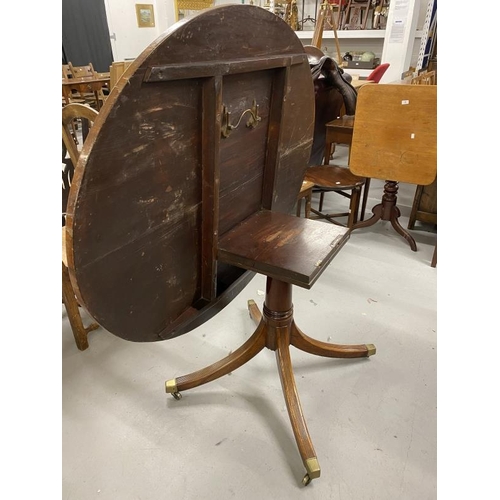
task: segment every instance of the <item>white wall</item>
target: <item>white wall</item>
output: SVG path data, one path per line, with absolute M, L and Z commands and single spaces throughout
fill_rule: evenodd
M 154 5 L 155 19 L 155 28 L 139 28 L 137 24 L 135 6 L 138 0 L 105 0 L 105 4 L 108 20 L 110 35 L 115 34 L 116 40 L 111 40 L 114 60 L 119 61 L 136 58 L 144 49 L 167 29 L 176 22 L 175 0 L 146 0 Z M 383 39 L 378 40 L 374 39 L 369 40 L 361 38 L 359 39 L 341 40 L 342 50 L 372 50 L 377 57 L 381 57 L 384 43 Z M 425 17 L 427 0 L 420 0 L 417 29 L 421 30 Z M 305 13 L 314 16 L 315 0 L 305 0 Z M 242 4 L 242 0 L 215 0 L 214 5 L 233 4 Z M 412 63 L 416 61 L 420 39 L 416 39 L 413 49 Z M 333 40 L 324 40 L 328 52 L 334 53 Z M 254 0 L 254 4 L 263 6 L 266 0 Z M 195 11 L 185 11 L 186 16 L 196 13 Z M 303 3 L 298 1 L 300 11 Z M 247 5 L 251 0 L 243 0 Z M 298 12 L 300 18 L 302 13 Z
M 104 0 L 107 14 L 109 30 L 112 37 L 115 36 L 117 40 L 111 39 L 114 60 L 119 61 L 136 58 L 147 46 L 177 21 L 175 9 L 176 4 L 175 0 L 142 0 L 146 3 L 150 3 L 154 6 L 155 22 L 155 27 L 149 28 L 139 28 L 137 25 L 135 6 L 138 0 Z M 241 4 L 242 0 L 215 0 L 214 5 L 231 4 Z M 185 11 L 186 16 L 197 13 L 195 11 Z M 249 3 L 249 0 L 245 0 L 245 3 Z
M 116 40 L 111 39 L 114 60 L 119 61 L 136 58 L 143 50 L 170 26 L 176 22 L 174 4 L 174 0 L 149 0 L 143 3 L 149 3 L 153 5 L 155 18 L 155 27 L 147 28 L 139 28 L 137 24 L 136 11 L 135 6 L 138 0 L 105 0 L 106 11 L 110 35 L 116 37 Z

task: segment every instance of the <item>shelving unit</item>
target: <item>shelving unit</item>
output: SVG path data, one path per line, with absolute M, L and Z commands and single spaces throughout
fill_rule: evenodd
M 386 30 L 339 30 L 337 33 L 342 54 L 348 51 L 373 51 L 379 59 L 382 54 L 386 34 Z M 327 54 L 332 54 L 336 60 L 336 53 L 334 43 L 334 31 L 324 31 L 322 49 Z M 313 30 L 303 30 L 295 32 L 302 41 L 305 46 L 311 42 L 313 34 Z M 370 74 L 372 70 L 362 69 L 351 69 L 347 70 L 350 74 L 355 74 L 362 78 L 366 77 Z M 415 36 L 416 39 L 420 39 L 422 35 L 422 30 L 417 30 Z
M 371 51 L 383 62 L 389 62 L 391 67 L 382 80 L 387 81 L 399 80 L 401 74 L 412 65 L 416 65 L 420 43 L 423 36 L 423 31 L 424 23 L 425 6 L 414 0 L 392 0 L 389 7 L 386 29 L 344 30 L 337 30 L 341 53 L 356 51 L 362 52 Z M 329 54 L 336 59 L 335 35 L 332 30 L 325 30 L 323 34 L 321 48 L 325 54 Z M 295 32 L 304 45 L 311 44 L 315 26 L 309 26 L 310 22 L 304 29 Z M 306 0 L 302 9 L 304 13 L 310 12 L 309 17 L 314 17 L 320 0 Z M 356 74 L 362 78 L 370 74 L 371 70 L 354 69 L 349 73 Z
M 386 31 L 384 30 L 338 30 L 337 33 L 339 39 L 384 39 Z M 313 35 L 313 30 L 302 30 L 300 31 L 296 31 L 297 36 L 301 39 L 311 39 Z M 323 39 L 334 39 L 334 32 L 331 30 L 325 31 L 323 33 Z

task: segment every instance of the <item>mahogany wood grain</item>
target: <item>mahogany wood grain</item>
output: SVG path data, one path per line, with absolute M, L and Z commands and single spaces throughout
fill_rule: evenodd
M 250 338 L 239 348 L 224 358 L 215 363 L 195 372 L 179 377 L 175 379 L 178 392 L 190 389 L 217 379 L 232 372 L 250 360 L 265 347 L 266 335 L 266 328 L 264 323 L 261 323 Z
M 248 218 L 223 236 L 219 242 L 218 257 L 220 261 L 257 272 L 309 289 L 349 238 L 349 231 L 345 228 L 327 224 L 286 214 L 263 210 Z
M 314 91 L 304 47 L 288 25 L 266 10 L 247 5 L 226 5 L 212 8 L 177 24 L 163 34 L 136 58 L 111 90 L 89 135 L 76 168 L 68 204 L 68 262 L 71 279 L 80 301 L 97 321 L 113 334 L 132 341 L 153 341 L 169 339 L 186 332 L 209 310 L 231 284 L 223 273 L 238 280 L 244 275 L 234 265 L 214 261 L 219 238 L 264 206 L 276 212 L 289 213 L 295 205 L 310 154 L 314 123 Z M 248 113 L 227 138 L 220 135 L 223 106 L 230 112 L 230 123 L 234 125 L 255 98 L 261 120 L 255 128 L 247 128 Z
M 348 167 L 343 167 L 335 165 L 324 165 L 322 166 L 312 166 L 307 169 L 305 179 L 313 183 L 319 188 L 335 190 L 347 190 L 363 186 L 365 182 L 365 178 L 352 174 Z
M 303 351 L 311 354 L 325 357 L 340 358 L 350 358 L 367 357 L 371 354 L 369 348 L 366 344 L 346 345 L 332 344 L 320 341 L 308 336 L 300 330 L 294 322 L 291 327 L 291 334 L 290 343 L 295 347 Z
M 289 345 L 293 345 L 297 348 L 312 354 L 335 358 L 357 358 L 370 356 L 376 353 L 374 345 L 349 345 L 327 344 L 307 336 L 296 326 L 293 317 L 292 284 L 268 276 L 266 283 L 266 293 L 262 314 L 253 299 L 248 301 L 249 314 L 256 326 L 254 333 L 238 350 L 219 361 L 201 370 L 171 380 L 166 383 L 166 390 L 179 399 L 182 391 L 205 384 L 231 372 L 251 359 L 265 347 L 275 351 L 276 359 L 286 405 L 299 452 L 308 473 L 304 479 L 304 484 L 320 476 L 320 469 L 301 405 L 294 377 Z M 314 463 L 314 469 L 310 466 Z
M 405 239 L 409 244 L 412 251 L 417 251 L 417 246 L 415 240 L 412 235 L 401 226 L 399 219 L 401 213 L 397 204 L 398 182 L 394 181 L 387 181 L 384 186 L 384 191 L 381 202 L 373 207 L 372 210 L 373 216 L 366 220 L 356 223 L 352 228 L 352 230 L 368 227 L 380 220 L 390 221 L 393 229 Z
M 221 124 L 221 115 L 215 111 L 222 107 L 222 78 L 218 76 L 205 79 L 203 91 L 202 104 L 204 111 L 202 118 L 202 198 L 203 202 L 201 224 L 201 257 L 202 261 L 201 272 L 201 286 L 200 299 L 209 303 L 217 296 L 216 265 L 217 239 L 219 228 L 219 197 L 220 173 L 217 165 L 220 152 L 218 134 Z
M 308 459 L 315 458 L 316 454 L 307 426 L 303 413 L 294 377 L 292 364 L 289 347 L 290 341 L 289 336 L 290 330 L 280 331 L 277 340 L 276 359 L 285 401 L 292 428 L 301 458 L 305 464 Z
M 350 230 L 290 215 L 299 193 L 311 151 L 314 122 L 314 92 L 308 61 L 299 38 L 283 20 L 264 9 L 248 5 L 225 5 L 207 10 L 170 28 L 138 56 L 114 86 L 91 130 L 79 158 L 71 190 L 67 216 L 68 264 L 75 289 L 92 316 L 112 333 L 131 341 L 151 341 L 168 339 L 185 332 L 204 321 L 239 290 L 236 283 L 246 275 L 258 272 L 267 275 L 266 292 L 262 315 L 253 301 L 249 303 L 250 317 L 258 324 L 253 334 L 239 349 L 209 366 L 166 382 L 166 390 L 179 399 L 179 391 L 191 389 L 226 375 L 251 360 L 264 346 L 275 351 L 284 395 L 297 444 L 307 472 L 304 485 L 321 474 L 299 400 L 290 355 L 293 319 L 292 284 L 310 288 L 349 238 Z M 303 335 L 297 345 L 318 354 L 327 348 Z M 256 103 L 260 120 L 256 127 L 249 127 L 243 117 Z M 334 346 L 338 352 L 352 354 L 353 347 Z M 223 129 L 223 122 L 233 126 Z

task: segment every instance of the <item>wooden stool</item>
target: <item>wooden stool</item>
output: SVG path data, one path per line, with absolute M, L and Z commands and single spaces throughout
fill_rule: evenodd
M 296 214 L 299 218 L 301 214 L 301 203 L 302 199 L 305 199 L 305 218 L 309 218 L 310 216 L 311 207 L 312 195 L 314 184 L 312 181 L 304 180 L 300 191 L 297 200 L 297 209 Z
M 319 219 L 326 219 L 335 224 L 340 225 L 344 225 L 333 219 L 348 216 L 347 227 L 351 229 L 358 219 L 361 188 L 366 182 L 365 178 L 356 176 L 350 172 L 349 168 L 333 165 L 323 166 L 310 166 L 306 172 L 305 180 L 313 183 L 315 187 L 314 190 L 320 193 L 320 200 L 318 210 L 311 208 L 311 210 Z M 332 191 L 350 199 L 349 212 L 334 213 L 326 214 L 322 212 L 323 208 L 324 193 Z

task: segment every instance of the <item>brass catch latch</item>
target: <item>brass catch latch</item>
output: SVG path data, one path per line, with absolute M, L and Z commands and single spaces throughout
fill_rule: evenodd
M 225 138 L 229 137 L 231 131 L 237 128 L 240 124 L 243 118 L 246 113 L 250 113 L 250 116 L 246 124 L 247 128 L 255 128 L 260 120 L 261 122 L 261 117 L 258 115 L 259 107 L 256 103 L 256 101 L 254 98 L 251 108 L 244 110 L 240 116 L 236 124 L 230 124 L 230 118 L 231 114 L 225 105 L 223 105 L 223 109 L 221 131 L 221 135 Z

